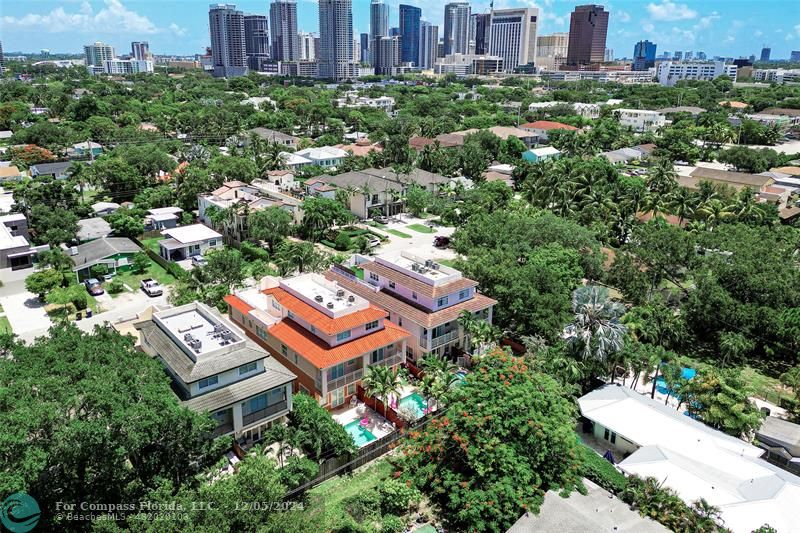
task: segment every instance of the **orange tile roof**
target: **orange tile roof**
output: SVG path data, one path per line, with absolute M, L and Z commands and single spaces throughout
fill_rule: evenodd
M 263 290 L 262 292 L 267 295 L 271 295 L 282 305 L 299 317 L 327 335 L 337 334 L 388 316 L 387 312 L 371 304 L 368 308 L 347 314 L 338 318 L 331 318 L 324 313 L 315 309 L 310 305 L 280 287 Z
M 408 331 L 387 321 L 384 322 L 384 329 L 331 348 L 318 338 L 290 319 L 284 319 L 267 330 L 269 334 L 314 365 L 317 369 L 322 369 L 370 352 L 379 348 L 408 339 L 411 335 Z
M 237 310 L 245 315 L 251 311 L 255 309 L 237 296 L 233 295 L 226 295 L 223 299 L 229 306 Z
M 556 130 L 556 129 L 574 131 L 579 128 L 569 125 L 553 121 L 535 121 L 535 122 L 523 124 L 520 128 L 527 129 Z

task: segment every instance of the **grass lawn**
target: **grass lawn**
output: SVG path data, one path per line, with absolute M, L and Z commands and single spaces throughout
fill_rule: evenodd
M 424 233 L 428 234 L 435 233 L 437 229 L 421 224 L 411 224 L 406 227 L 420 233 Z
M 363 269 L 357 267 L 353 269 L 355 272 L 356 277 L 361 280 L 364 280 L 364 273 Z
M 141 279 L 153 278 L 162 285 L 171 285 L 176 281 L 174 277 L 158 264 L 151 260 L 150 266 L 145 273 L 135 273 L 131 271 L 123 272 L 118 273 L 114 278 L 121 281 L 135 291 L 139 290 Z M 111 294 L 112 298 L 119 296 Z
M 450 268 L 455 268 L 456 262 L 459 260 L 455 259 L 437 259 L 436 262 L 445 266 L 452 267 Z
M 322 512 L 324 516 L 324 531 L 334 530 L 347 519 L 347 513 L 341 504 L 345 499 L 377 488 L 383 480 L 389 478 L 393 470 L 392 465 L 384 458 L 368 464 L 350 475 L 337 476 L 324 482 L 318 486 L 308 491 L 309 501 L 306 512 Z
M 790 399 L 794 397 L 789 390 L 784 388 L 778 379 L 763 374 L 757 370 L 751 367 L 744 367 L 741 371 L 742 379 L 753 387 L 756 395 L 770 402 L 780 405 L 780 398 Z
M 386 225 L 372 220 L 366 222 L 366 224 L 373 227 L 382 228 L 386 228 Z
M 153 237 L 146 239 L 141 240 L 142 245 L 146 248 L 151 250 L 158 254 L 160 249 L 158 242 L 164 238 L 160 236 L 158 237 Z
M 411 235 L 404 233 L 394 229 L 388 229 L 387 232 L 398 237 L 405 238 L 411 238 Z
M 12 333 L 12 331 L 9 320 L 6 316 L 2 316 L 1 318 L 0 316 L 0 333 Z

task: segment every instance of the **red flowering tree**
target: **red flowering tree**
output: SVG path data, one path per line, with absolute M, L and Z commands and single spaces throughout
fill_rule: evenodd
M 27 168 L 35 164 L 47 162 L 57 159 L 52 152 L 39 146 L 32 144 L 26 144 L 28 145 L 14 146 L 9 149 L 6 155 L 15 165 Z
M 533 372 L 522 358 L 516 358 L 498 350 L 482 359 L 460 387 L 454 389 L 447 411 L 417 431 L 411 431 L 403 449 L 402 476 L 441 506 L 443 516 L 457 531 L 505 531 L 526 511 L 537 511 L 547 490 L 574 487 L 578 480 L 579 457 L 577 452 L 575 431 L 576 415 L 574 404 L 566 397 L 560 385 L 549 376 Z

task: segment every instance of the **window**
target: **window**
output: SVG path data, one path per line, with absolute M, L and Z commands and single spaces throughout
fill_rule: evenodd
M 215 247 L 217 244 L 217 240 L 215 239 L 213 239 L 209 241 L 208 245 L 211 247 Z
M 459 300 L 462 300 L 468 297 L 469 295 L 469 290 L 467 289 L 468 290 L 463 290 L 459 292 Z
M 396 285 L 395 282 L 391 281 L 390 281 L 388 285 L 390 289 L 395 289 Z
M 277 300 L 273 299 L 272 299 L 271 303 L 273 308 L 280 310 L 281 308 L 280 304 L 278 304 Z
M 201 389 L 206 388 L 210 386 L 216 385 L 218 382 L 218 377 L 217 375 L 206 378 L 205 378 L 199 381 L 199 388 Z
M 379 281 L 380 278 L 379 277 L 376 273 L 372 272 L 369 273 L 370 280 L 377 281 Z
M 256 370 L 257 366 L 257 362 L 252 362 L 246 364 L 239 367 L 238 371 L 239 375 L 247 374 L 248 373 Z
M 352 331 L 348 330 L 337 334 L 337 341 L 347 340 L 351 336 L 351 332 Z
M 292 354 L 293 355 L 294 362 L 297 366 L 298 362 L 298 356 L 296 352 Z
M 288 357 L 288 349 L 286 345 L 282 344 L 281 345 L 281 354 Z
M 340 388 L 331 392 L 331 403 L 332 407 L 337 407 L 343 404 L 345 399 L 344 388 Z
M 610 431 L 607 429 L 605 429 L 604 434 L 604 438 L 605 440 L 609 440 L 610 435 Z
M 403 322 L 402 317 L 399 317 L 398 315 L 398 326 L 402 327 L 403 326 Z
M 412 292 L 412 298 L 415 300 L 417 300 L 417 296 L 416 292 Z
M 288 318 L 293 319 L 294 319 L 294 313 L 292 313 L 292 311 L 288 310 L 287 313 Z
M 366 331 L 369 331 L 378 327 L 379 322 L 376 320 L 368 323 L 367 323 L 365 327 Z
M 258 326 L 256 326 L 256 332 L 258 337 L 262 339 L 267 340 L 267 337 L 266 332 L 262 327 Z
M 437 301 L 437 307 L 441 307 L 448 304 L 449 297 L 446 296 L 446 297 L 439 298 Z
M 344 375 L 344 365 L 345 364 L 341 363 L 332 367 L 331 366 L 329 379 L 338 379 Z
M 310 325 L 310 327 L 309 331 L 313 334 L 317 333 L 316 332 L 316 330 L 314 326 L 312 325 Z
M 612 431 L 610 441 L 613 444 L 617 443 L 616 442 L 616 437 L 617 437 L 616 433 L 613 433 Z
M 354 382 L 353 384 L 347 385 L 346 388 L 346 395 L 349 396 L 356 394 L 356 385 Z
M 373 363 L 374 364 L 384 360 L 384 350 L 385 349 L 381 348 L 377 350 L 376 350 L 371 353 L 371 363 Z
M 379 198 L 378 194 L 373 194 L 372 197 L 371 203 L 373 204 L 377 204 L 379 202 Z

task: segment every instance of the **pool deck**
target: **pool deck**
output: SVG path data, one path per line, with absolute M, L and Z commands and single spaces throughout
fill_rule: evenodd
M 339 409 L 333 412 L 332 416 L 336 422 L 343 426 L 355 421 L 362 419 L 366 415 L 370 420 L 370 424 L 366 427 L 378 440 L 395 430 L 393 425 L 381 415 L 364 404 L 360 404 L 360 408 L 364 410 L 359 414 L 359 406 L 347 406 Z

